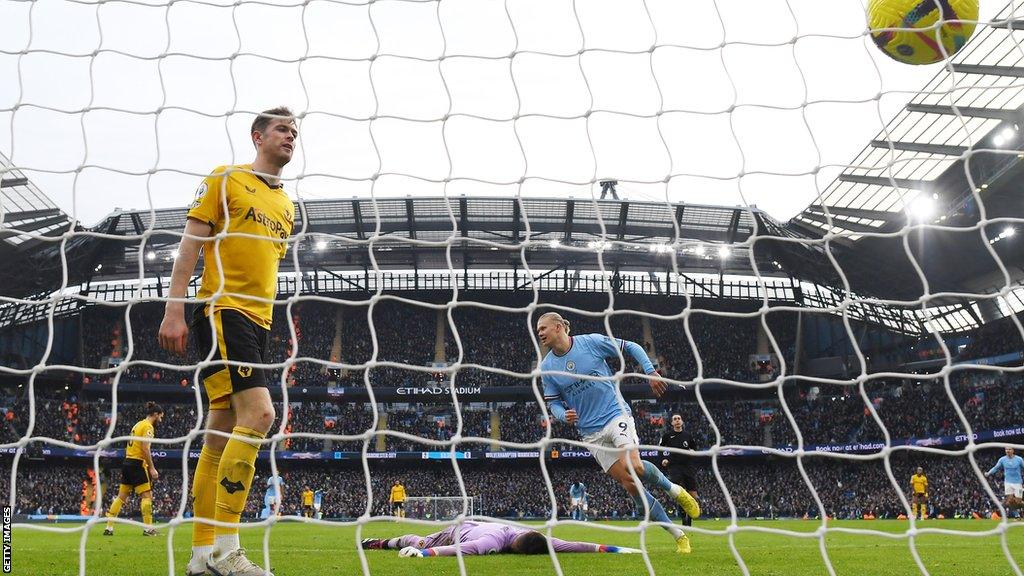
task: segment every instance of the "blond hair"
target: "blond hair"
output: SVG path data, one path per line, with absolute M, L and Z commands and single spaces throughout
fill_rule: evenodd
M 563 325 L 563 326 L 567 335 L 570 333 L 570 322 L 566 319 L 556 312 L 548 312 L 540 315 L 539 321 L 550 319 Z

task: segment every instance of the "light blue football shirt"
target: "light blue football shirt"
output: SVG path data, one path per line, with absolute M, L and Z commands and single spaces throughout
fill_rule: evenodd
M 998 461 L 994 467 L 989 472 L 990 475 L 994 473 L 1001 468 L 1003 469 L 1005 483 L 1018 484 L 1022 484 L 1022 469 L 1024 469 L 1024 458 L 1016 454 L 1012 459 L 1004 455 Z
M 541 363 L 541 372 L 556 371 L 568 372 L 573 375 L 542 374 L 545 400 L 551 403 L 553 415 L 564 421 L 564 411 L 554 407 L 560 402 L 566 409 L 574 409 L 579 417 L 577 425 L 580 434 L 585 435 L 597 433 L 616 417 L 632 414 L 612 379 L 584 379 L 575 375 L 584 375 L 610 378 L 615 373 L 604 359 L 618 356 L 618 351 L 622 349 L 624 356 L 631 356 L 639 363 L 646 374 L 654 373 L 653 365 L 639 344 L 598 334 L 586 334 L 572 337 L 572 345 L 564 355 L 558 356 L 551 349 Z
M 570 486 L 570 490 L 569 490 L 571 498 L 584 498 L 586 491 L 585 485 L 582 483 L 575 483 Z

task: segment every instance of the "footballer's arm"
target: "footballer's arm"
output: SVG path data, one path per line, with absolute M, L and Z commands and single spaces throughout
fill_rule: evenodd
M 141 447 L 145 463 L 149 472 L 150 478 L 152 480 L 156 480 L 159 478 L 159 474 L 154 465 L 151 452 L 150 442 L 142 442 Z
M 187 286 L 198 261 L 200 251 L 205 241 L 212 233 L 213 225 L 188 217 L 184 230 L 185 236 L 182 237 L 172 271 L 168 298 L 181 299 L 177 301 L 169 300 L 166 304 L 164 317 L 159 328 L 159 341 L 162 348 L 184 357 L 188 336 L 188 327 L 184 317 L 184 299 L 187 294 Z

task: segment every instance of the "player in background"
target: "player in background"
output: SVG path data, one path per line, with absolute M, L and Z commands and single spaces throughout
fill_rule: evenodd
M 575 520 L 580 520 L 582 507 L 582 502 L 585 489 L 582 482 L 574 483 L 569 487 L 570 505 L 569 509 L 570 513 L 570 519 Z
M 301 493 L 302 507 L 302 516 L 308 518 L 314 517 L 314 511 L 313 507 L 314 499 L 314 493 L 307 484 Z
M 585 483 L 580 482 L 580 486 L 582 487 L 582 495 L 580 505 L 579 519 L 584 522 L 588 521 L 589 499 L 589 495 L 587 491 Z
M 916 467 L 916 473 L 911 477 L 912 509 L 912 514 L 915 519 L 920 520 L 927 518 L 928 514 L 927 506 L 928 498 L 928 480 L 923 471 L 923 467 Z
M 396 479 L 394 482 L 389 495 L 389 501 L 391 508 L 391 514 L 399 518 L 405 518 L 405 513 L 404 505 L 406 498 L 406 493 L 404 485 L 402 485 L 400 481 Z
M 140 506 L 144 524 L 151 527 L 153 523 L 152 488 L 151 483 L 160 477 L 153 463 L 150 446 L 150 442 L 135 439 L 128 442 L 121 471 L 121 481 L 118 494 L 113 500 L 106 515 L 108 519 L 103 535 L 111 537 L 114 533 L 114 520 L 132 492 L 140 496 Z M 164 410 L 155 402 L 147 402 L 145 409 L 147 416 L 134 425 L 130 435 L 139 438 L 153 438 L 155 434 L 155 425 L 162 421 Z M 143 529 L 143 536 L 153 536 L 157 533 L 152 527 Z
M 657 373 L 640 344 L 597 334 L 570 336 L 570 323 L 555 312 L 542 314 L 536 323 L 539 342 L 550 349 L 541 363 L 544 396 L 554 419 L 577 426 L 583 441 L 594 446 L 591 450 L 603 470 L 621 484 L 633 499 L 638 511 L 642 511 L 646 502 L 652 520 L 660 523 L 675 539 L 678 553 L 689 553 L 691 549 L 689 540 L 682 530 L 672 524 L 661 504 L 645 487 L 634 482 L 631 469 L 642 482 L 652 485 L 669 495 L 693 518 L 700 516 L 700 507 L 696 500 L 680 486 L 669 481 L 655 464 L 639 459 L 639 441 L 631 412 L 612 377 L 613 373 L 605 358 L 617 357 L 620 351 L 638 362 L 647 375 Z M 650 381 L 652 390 L 658 398 L 667 388 L 662 380 L 655 378 Z M 581 379 L 576 374 L 600 377 L 600 379 Z M 553 372 L 566 372 L 572 375 L 560 375 Z
M 457 552 L 455 534 L 459 531 L 458 548 L 463 555 L 482 555 L 500 553 L 533 554 L 548 554 L 548 538 L 536 531 L 499 523 L 467 521 L 426 536 L 411 534 L 389 539 L 365 539 L 360 543 L 364 550 L 399 550 L 401 556 L 414 558 L 444 556 L 455 556 Z M 571 552 L 584 553 L 639 553 L 641 550 L 583 542 L 570 542 L 551 537 L 550 542 L 556 552 L 565 553 Z
M 204 180 L 188 213 L 184 232 L 173 267 L 165 313 L 159 331 L 160 344 L 167 351 L 184 356 L 190 330 L 185 318 L 184 300 L 201 248 L 205 255 L 201 286 L 197 296 L 204 303 L 196 308 L 193 323 L 199 355 L 205 359 L 211 352 L 213 363 L 200 372 L 209 401 L 204 444 L 193 477 L 192 491 L 194 516 L 191 560 L 186 571 L 190 576 L 209 572 L 217 576 L 263 576 L 265 571 L 248 560 L 239 542 L 238 527 L 213 525 L 200 521 L 204 518 L 237 525 L 250 492 L 258 450 L 276 416 L 263 370 L 254 365 L 265 363 L 277 281 L 278 263 L 287 251 L 287 238 L 292 234 L 294 206 L 278 179 L 285 165 L 291 160 L 298 134 L 291 110 L 281 107 L 259 113 L 249 131 L 257 155 L 252 164 L 220 167 Z M 225 232 L 230 235 L 215 240 L 212 235 Z M 230 439 L 213 432 L 231 433 Z
M 1020 517 L 1020 509 L 1024 503 L 1022 499 L 1024 495 L 1024 479 L 1022 475 L 1024 471 L 1024 459 L 1015 455 L 1013 447 L 1006 447 L 1004 456 L 1000 457 L 996 464 L 984 476 L 989 477 L 1002 469 L 1004 476 L 1004 492 L 1007 508 L 1016 509 L 1016 517 Z
M 315 490 L 313 498 L 313 505 L 314 517 L 317 519 L 321 519 L 322 515 L 321 511 L 323 499 L 323 495 L 321 490 Z
M 699 501 L 696 476 L 691 457 L 685 454 L 667 451 L 662 461 L 662 467 L 666 469 L 668 478 L 673 482 L 682 486 L 694 499 Z M 687 450 L 693 450 L 695 445 L 692 436 L 683 429 L 683 420 L 681 414 L 672 414 L 670 421 L 670 428 L 661 435 L 660 446 Z M 692 518 L 679 506 L 682 523 L 686 526 L 692 526 Z
M 272 516 L 280 516 L 281 510 L 284 499 L 283 489 L 286 484 L 283 478 L 278 475 L 271 475 L 266 482 L 266 488 L 264 498 L 264 508 L 261 512 L 260 517 L 265 518 Z

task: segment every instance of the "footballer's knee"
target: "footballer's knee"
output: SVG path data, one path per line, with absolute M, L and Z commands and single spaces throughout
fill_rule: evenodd
M 229 438 L 211 431 L 230 433 L 235 425 L 235 413 L 231 410 L 209 410 L 206 424 L 208 431 L 204 436 L 204 444 L 214 450 L 223 450 Z
M 252 429 L 265 434 L 272 425 L 276 415 L 268 390 L 264 388 L 252 388 L 235 394 L 232 398 L 232 403 L 236 416 L 235 425 Z
M 632 496 L 639 494 L 639 490 L 636 484 L 631 477 L 627 476 L 619 479 L 620 483 L 625 490 Z

